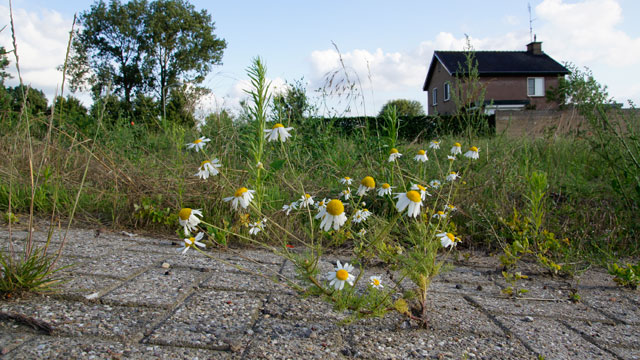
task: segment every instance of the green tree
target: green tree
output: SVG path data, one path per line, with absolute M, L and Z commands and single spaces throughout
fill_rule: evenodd
M 548 90 L 546 94 L 547 99 L 556 102 L 562 106 L 572 105 L 581 106 L 587 105 L 591 107 L 596 104 L 609 104 L 613 102 L 609 97 L 607 91 L 607 86 L 599 84 L 595 79 L 590 69 L 585 67 L 583 71 L 571 63 L 564 63 L 565 67 L 571 72 L 567 77 L 559 77 L 558 87 L 553 87 Z
M 143 73 L 143 63 L 146 58 L 146 39 L 143 35 L 145 31 L 145 20 L 148 13 L 148 5 L 146 0 L 133 0 L 123 5 L 117 0 L 111 0 L 108 4 L 101 0 L 91 6 L 90 10 L 81 13 L 78 22 L 81 27 L 72 44 L 72 53 L 68 66 L 68 70 L 70 77 L 70 85 L 73 91 L 80 89 L 90 89 L 97 99 L 108 85 L 112 85 L 112 93 L 122 97 L 129 106 L 136 91 L 144 91 L 146 78 Z
M 284 92 L 274 95 L 272 100 L 274 109 L 279 122 L 289 122 L 300 123 L 311 109 L 306 93 L 306 88 L 303 82 L 303 79 L 299 79 L 292 84 L 289 84 Z
M 388 101 L 382 108 L 378 116 L 381 117 L 388 112 L 390 108 L 395 107 L 396 111 L 398 117 L 405 117 L 424 116 L 425 114 L 422 104 L 418 101 L 415 100 L 399 99 Z
M 89 128 L 93 124 L 93 120 L 89 117 L 87 108 L 83 106 L 79 99 L 78 99 L 70 95 L 65 98 L 58 96 L 55 100 L 54 108 L 58 116 L 54 116 L 58 126 L 69 123 L 73 124 L 78 129 L 83 131 Z
M 145 35 L 147 39 L 148 53 L 145 66 L 150 72 L 151 81 L 160 97 L 161 103 L 165 104 L 166 88 L 174 84 L 187 82 L 195 84 L 200 84 L 211 70 L 213 65 L 220 64 L 226 44 L 224 40 L 218 39 L 214 33 L 215 27 L 211 17 L 206 10 L 196 11 L 194 6 L 183 0 L 158 0 L 151 3 L 145 27 Z
M 4 47 L 0 46 L 0 86 L 4 86 L 4 80 L 13 77 L 5 70 L 8 68 L 9 64 L 9 60 L 7 56 L 8 53 Z

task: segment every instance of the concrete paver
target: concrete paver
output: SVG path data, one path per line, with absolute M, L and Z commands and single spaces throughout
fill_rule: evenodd
M 638 293 L 616 287 L 606 272 L 594 268 L 573 279 L 552 278 L 528 264 L 532 280 L 519 283 L 529 290 L 525 299 L 507 299 L 500 290 L 506 286 L 495 259 L 474 253 L 432 282 L 429 297 L 429 325 L 421 329 L 396 312 L 380 318 L 353 320 L 350 314 L 334 311 L 331 305 L 316 297 L 300 297 L 290 288 L 268 280 L 280 274 L 293 278 L 295 272 L 291 263 L 267 251 L 249 249 L 210 253 L 217 261 L 190 250 L 184 257 L 177 252 L 181 241 L 91 230 L 72 229 L 60 264 L 75 264 L 59 273 L 67 279 L 56 294 L 45 296 L 36 295 L 0 301 L 0 356 L 9 359 L 57 358 L 62 359 L 269 359 L 292 358 L 344 359 L 350 358 L 393 359 L 448 359 L 469 358 L 534 359 L 539 358 L 640 359 L 640 314 Z M 367 269 L 357 289 L 365 289 L 369 275 L 381 275 L 385 283 L 390 275 L 382 269 Z M 332 269 L 334 259 L 349 260 L 339 256 L 320 261 L 320 276 Z M 8 249 L 8 232 L 0 227 L 0 249 Z M 52 330 L 28 327 L 24 318 L 47 324 Z M 33 238 L 41 245 L 47 240 L 45 232 L 36 231 Z M 568 296 L 576 288 L 583 302 L 571 303 Z M 27 232 L 16 230 L 13 238 L 25 238 Z M 53 235 L 52 246 L 60 243 L 60 237 Z

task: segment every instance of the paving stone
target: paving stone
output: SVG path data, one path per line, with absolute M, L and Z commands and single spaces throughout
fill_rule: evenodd
M 113 278 L 88 275 L 76 275 L 74 276 L 66 277 L 60 285 L 59 288 L 61 294 L 67 295 L 86 296 L 95 293 L 100 292 L 101 290 L 110 288 L 122 283 L 122 280 L 118 280 Z
M 188 298 L 181 306 L 177 308 L 174 314 L 170 317 L 146 339 L 147 343 L 195 347 L 226 350 L 230 348 L 244 348 L 244 344 L 239 343 L 242 336 L 252 325 L 257 317 L 263 298 L 255 295 L 241 292 L 229 292 L 213 290 L 199 292 Z
M 627 360 L 640 360 L 640 349 L 635 348 L 619 347 L 612 346 L 612 347 L 607 348 L 621 358 Z
M 590 269 L 578 275 L 573 279 L 573 283 L 580 288 L 588 288 L 599 287 L 615 289 L 617 285 L 613 280 L 613 276 L 609 274 L 606 270 L 600 269 Z
M 208 288 L 214 288 L 223 290 L 236 291 L 265 292 L 275 292 L 291 294 L 295 294 L 294 289 L 285 285 L 287 283 L 277 283 L 273 281 L 280 279 L 275 275 L 271 275 L 270 273 L 266 273 L 267 278 L 253 273 L 227 271 L 229 272 L 213 272 L 208 280 L 204 281 L 201 287 Z
M 575 321 L 565 321 L 570 327 L 582 333 L 591 337 L 597 342 L 607 347 L 612 346 L 617 346 L 632 347 L 640 350 L 640 326 L 618 324 L 611 322 L 603 323 L 599 322 Z
M 163 315 L 163 310 L 139 307 L 124 307 L 93 303 L 86 303 L 75 301 L 61 300 L 40 296 L 35 296 L 28 299 L 0 303 L 0 311 L 5 312 L 22 314 L 45 322 L 51 325 L 56 333 L 73 336 L 90 335 L 112 337 L 130 340 L 137 337 L 142 337 L 142 333 L 152 326 L 153 321 Z
M 377 359 L 459 359 L 463 358 L 506 359 L 529 359 L 534 357 L 517 339 L 510 339 L 504 335 L 486 334 L 471 334 L 453 330 L 409 328 L 404 329 L 384 330 L 379 329 L 367 322 L 357 322 L 342 331 L 350 333 L 348 337 L 349 347 L 344 349 L 344 353 L 356 358 Z
M 178 359 L 227 359 L 232 356 L 228 353 L 210 350 L 179 347 L 173 347 L 145 344 L 135 344 L 109 341 L 104 339 L 87 337 L 53 337 L 39 336 L 10 352 L 7 357 L 13 359 L 83 359 L 165 359 L 169 360 Z
M 533 317 L 532 321 L 527 321 L 523 315 L 517 316 L 511 316 L 497 315 L 496 319 L 509 328 L 514 334 L 527 343 L 539 354 L 548 359 L 615 359 L 613 355 L 585 340 L 577 333 L 569 329 L 556 320 L 547 318 Z
M 552 318 L 568 318 L 577 319 L 606 321 L 607 317 L 582 303 L 573 303 L 566 301 L 559 302 L 553 301 L 542 301 L 502 298 L 485 297 L 476 295 L 470 297 L 487 310 L 493 313 L 504 314 L 512 314 L 524 316 L 542 316 Z
M 108 276 L 119 279 L 125 279 L 143 270 L 154 263 L 159 264 L 163 262 L 166 256 L 151 254 L 145 254 L 129 252 L 122 252 L 100 257 L 92 258 L 80 263 L 76 266 L 64 270 L 65 273 L 73 273 L 89 275 Z
M 264 306 L 262 312 L 271 317 L 277 317 L 287 319 L 314 321 L 322 319 L 328 321 L 338 321 L 347 319 L 349 316 L 349 312 L 339 312 L 334 310 L 332 304 L 316 297 L 309 297 L 305 298 L 298 295 L 293 295 L 277 293 L 272 293 L 268 299 L 268 301 Z
M 635 292 L 619 288 L 615 289 L 603 288 L 593 288 L 589 289 L 582 289 L 580 292 L 582 301 L 592 307 L 598 309 L 611 317 L 629 324 L 640 325 L 640 307 L 638 303 L 631 300 L 632 298 L 637 299 L 639 295 L 637 291 Z
M 260 319 L 251 330 L 249 338 L 253 339 L 243 355 L 249 359 L 273 359 L 277 358 L 300 359 L 332 359 L 341 358 L 342 340 L 337 324 L 329 322 L 319 322 L 295 320 L 277 320 L 272 318 Z
M 37 331 L 28 326 L 16 323 L 12 321 L 2 321 L 0 324 L 0 357 L 37 335 Z
M 106 294 L 101 299 L 110 303 L 133 305 L 155 306 L 164 307 L 170 307 L 182 296 L 186 296 L 186 293 L 199 283 L 198 279 L 203 276 L 202 273 L 192 271 L 177 269 L 164 269 L 160 267 L 151 269 Z
M 483 313 L 464 299 L 461 295 L 437 293 L 432 292 L 428 294 L 428 322 L 431 327 L 445 331 L 460 331 L 479 334 L 493 334 L 497 336 L 503 336 L 503 331 L 496 325 Z

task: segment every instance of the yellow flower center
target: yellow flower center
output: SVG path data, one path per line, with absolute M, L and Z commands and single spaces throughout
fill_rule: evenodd
M 456 147 L 461 147 L 461 144 L 457 142 L 453 145 Z
M 364 211 L 365 213 L 370 211 L 367 210 L 369 209 L 364 208 L 366 209 L 363 209 L 363 213 Z
M 470 149 L 470 151 L 477 152 L 478 152 L 478 148 L 474 146 L 473 145 Z
M 374 286 L 379 286 L 380 284 L 380 280 L 376 278 L 372 279 L 372 282 Z
M 419 150 L 418 153 L 418 155 L 425 155 L 425 151 L 423 150 Z
M 242 188 L 237 189 L 235 193 L 234 194 L 235 197 L 240 197 L 245 194 L 248 190 L 248 189 L 244 187 L 240 187 Z
M 194 144 L 198 144 L 202 142 L 202 139 L 198 138 L 200 139 L 198 139 L 193 142 Z
M 455 242 L 455 236 L 451 233 L 447 233 L 446 235 L 449 239 L 450 241 Z
M 311 195 L 309 194 L 305 194 L 305 198 L 307 199 L 311 198 Z
M 370 176 L 366 176 L 361 182 L 361 184 L 369 188 L 375 188 L 375 180 Z
M 406 193 L 407 198 L 411 201 L 417 203 L 421 201 L 421 197 L 419 193 L 413 190 L 411 190 Z
M 190 208 L 182 208 L 178 214 L 180 219 L 184 221 L 188 220 L 191 215 L 192 209 Z
M 386 183 L 384 183 L 383 185 L 382 183 L 382 188 L 384 189 L 388 189 L 390 188 L 390 184 Z
M 347 280 L 349 275 L 348 271 L 344 269 L 341 269 L 336 272 L 336 277 L 338 280 L 345 281 Z
M 439 144 L 439 141 L 437 141 L 433 140 L 432 143 L 437 144 Z
M 337 216 L 343 213 L 344 213 L 344 206 L 343 204 L 340 200 L 334 199 L 327 204 L 326 210 L 330 215 Z
M 208 160 L 203 161 L 201 162 L 201 166 L 199 167 L 202 167 L 206 164 L 211 162 Z
M 344 177 L 345 180 L 349 180 L 352 178 L 348 177 Z
M 276 123 L 272 128 L 272 129 L 283 128 L 284 128 L 283 124 L 279 123 Z
M 452 172 L 449 173 L 452 175 L 457 175 L 457 173 L 452 171 Z
M 396 154 L 400 152 L 396 149 L 396 148 L 392 148 L 390 151 L 391 154 Z
M 445 215 L 443 211 L 438 211 L 437 214 L 439 216 L 444 216 Z
M 426 188 L 421 185 L 418 184 L 417 186 L 420 191 L 426 191 Z

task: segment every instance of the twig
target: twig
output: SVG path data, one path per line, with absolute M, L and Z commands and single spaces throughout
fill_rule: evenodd
M 17 313 L 4 312 L 0 312 L 0 320 L 12 320 L 18 323 L 26 325 L 31 327 L 48 335 L 52 334 L 54 330 L 52 326 L 48 323 L 42 320 Z

